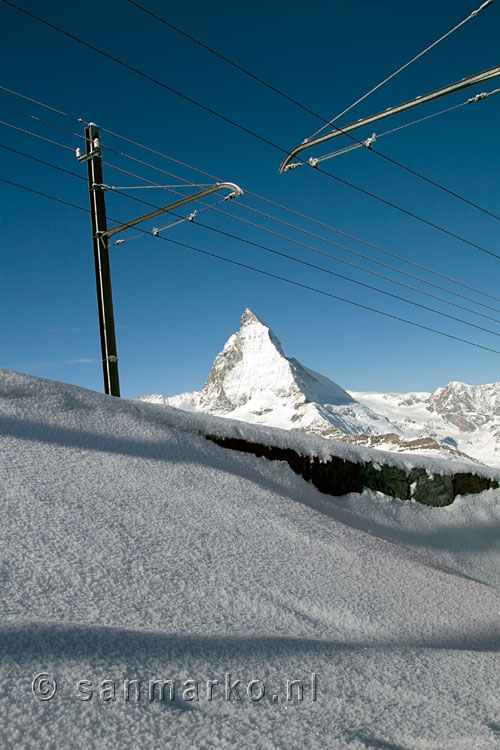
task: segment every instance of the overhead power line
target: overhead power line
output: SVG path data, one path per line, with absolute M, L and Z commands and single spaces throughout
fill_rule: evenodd
M 244 204 L 237 204 L 247 210 L 262 215 L 274 221 L 343 249 L 352 254 L 357 255 L 377 264 L 391 269 L 398 273 L 414 279 L 452 295 L 456 296 L 488 309 L 500 312 L 497 308 L 487 305 L 428 281 L 390 265 L 384 263 L 332 241 L 257 210 Z M 499 299 L 493 296 L 423 266 L 354 236 L 304 215 L 256 194 L 247 191 L 247 194 L 314 223 L 347 237 L 418 268 L 482 295 L 494 299 Z M 176 163 L 191 170 L 215 180 L 220 178 L 191 166 L 112 131 L 102 128 L 102 131 L 111 135 Z M 107 146 L 103 146 L 109 151 L 147 167 L 153 169 L 176 179 L 180 179 L 188 185 L 193 186 L 193 183 L 154 165 Z M 81 118 L 74 118 L 68 114 L 11 90 L 1 86 L 0 88 L 22 98 L 81 122 Z M 58 128 L 72 135 L 84 138 L 81 134 L 69 131 L 54 124 L 19 110 L 14 110 L 19 114 L 50 126 Z M 8 123 L 2 123 L 36 138 L 40 138 L 70 151 L 70 147 L 48 139 L 26 130 L 18 128 Z M 144 181 L 155 187 L 162 187 L 155 183 L 126 170 L 120 170 L 131 176 Z M 248 224 L 245 220 L 217 208 L 213 209 L 232 218 Z M 463 309 L 470 310 L 460 305 L 454 305 Z M 445 300 L 441 300 L 449 304 L 455 304 Z M 259 225 L 265 231 L 271 231 Z M 475 314 L 482 315 L 474 311 L 470 311 Z M 399 282 L 392 280 L 394 284 Z M 423 294 L 427 293 L 415 290 Z M 483 316 L 491 319 L 491 316 Z
M 132 5 L 207 51 L 283 98 L 324 123 L 323 127 L 312 136 L 313 137 L 349 111 L 375 91 L 434 47 L 475 16 L 482 10 L 494 1 L 488 0 L 477 10 L 472 12 L 469 16 L 395 72 L 375 87 L 332 120 L 328 120 L 286 93 L 277 87 L 272 85 L 243 66 L 173 24 L 134 0 L 126 0 Z
M 487 351 L 500 355 L 500 351 L 477 343 L 401 317 L 354 301 L 288 278 L 226 257 L 170 238 L 159 235 L 158 239 L 234 265 L 286 283 L 351 305 L 383 316 L 445 337 Z M 10 185 L 87 213 L 91 213 L 88 209 L 40 191 L 0 177 L 0 181 Z M 120 223 L 119 220 L 108 217 L 112 221 Z M 146 235 L 150 233 L 139 229 Z
M 62 127 L 54 123 L 47 121 L 32 114 L 23 111 L 13 107 L 7 105 L 3 103 L 0 103 L 0 107 L 42 124 L 58 130 L 74 137 L 78 137 L 80 139 L 85 140 L 85 136 L 83 134 L 72 131 Z M 0 86 L 0 89 L 4 89 L 4 87 Z
M 292 238 L 270 230 L 262 225 L 243 219 L 214 206 L 209 206 L 216 212 L 259 229 L 265 232 L 323 255 L 337 261 L 351 266 L 416 292 L 477 315 L 499 323 L 498 319 L 463 306 L 398 281 L 389 277 L 385 276 L 365 267 L 357 265 L 307 244 L 298 241 Z M 438 288 L 447 293 L 467 300 L 486 309 L 490 309 L 496 312 L 500 312 L 498 308 L 486 305 L 473 299 L 439 286 L 389 265 L 380 262 L 363 254 L 358 253 L 343 245 L 331 241 L 308 232 L 298 227 L 289 224 L 269 215 L 247 206 L 243 203 L 237 202 L 238 206 L 286 225 L 298 231 L 304 232 L 316 238 L 340 248 L 355 255 L 358 255 L 373 262 L 426 284 Z M 163 187 L 153 181 L 112 164 L 108 162 L 103 163 L 110 168 L 145 182 L 154 187 Z M 247 240 L 237 235 L 231 235 L 218 229 L 203 224 L 198 221 L 198 225 L 241 241 L 247 242 Z M 143 201 L 140 201 L 154 208 L 159 208 L 154 204 Z M 172 189 L 167 189 L 169 192 L 180 195 L 181 194 Z M 268 249 L 264 246 L 258 245 L 262 249 Z M 137 199 L 133 196 L 126 196 L 132 198 Z M 193 182 L 188 185 L 194 186 Z M 207 206 L 200 201 L 201 204 Z
M 197 222 L 199 226 L 222 235 L 275 255 L 357 285 L 385 295 L 395 299 L 477 329 L 493 335 L 500 336 L 500 333 L 422 304 L 325 268 L 296 257 L 242 237 L 199 222 Z M 277 233 L 270 232 L 274 235 L 315 252 L 326 256 L 381 278 L 437 300 L 472 313 L 495 321 L 500 322 L 496 319 L 428 293 L 393 279 L 327 253 L 314 247 Z M 59 171 L 81 179 L 85 179 L 79 175 L 19 151 L 1 146 L 7 149 Z M 159 206 L 123 192 L 124 189 L 114 189 L 118 194 L 132 199 L 142 204 L 157 209 L 161 208 Z M 177 191 L 157 185 L 153 187 L 162 187 L 172 193 L 179 194 Z M 265 227 L 251 223 L 254 227 L 268 231 Z M 174 212 L 170 213 L 184 221 L 186 217 L 180 217 Z M 130 175 L 143 179 L 136 175 Z M 210 209 L 213 206 L 205 206 Z
M 75 116 L 73 116 L 63 111 L 34 99 L 20 93 L 14 90 L 8 88 L 0 84 L 0 89 L 6 92 L 30 102 L 38 105 L 44 108 L 67 118 L 71 119 L 76 122 L 81 121 Z
M 51 144 L 72 152 L 74 153 L 74 149 L 61 143 L 32 132 L 14 125 L 5 121 L 0 120 L 0 125 L 2 125 L 17 131 Z
M 479 12 L 494 1 L 488 0 L 477 10 L 472 12 L 469 16 L 382 82 L 373 88 L 366 94 L 332 120 L 328 120 L 245 68 L 171 23 L 162 17 L 146 8 L 135 0 L 126 0 L 131 4 L 153 18 L 191 41 L 259 83 L 323 122 L 325 124 L 306 141 L 312 139 L 323 130 L 349 111 L 390 80 L 462 26 L 468 21 L 477 16 Z M 488 215 L 500 221 L 500 216 L 430 178 L 414 169 L 383 153 L 372 145 L 369 150 L 393 165 L 445 192 L 455 198 Z M 435 113 L 425 118 L 420 118 L 411 123 L 393 129 L 377 136 L 379 138 L 435 116 L 441 113 Z M 366 147 L 366 142 L 358 139 L 350 133 L 344 133 L 342 128 L 335 126 L 335 130 L 345 135 L 355 142 L 357 147 Z M 474 100 L 469 99 L 455 107 L 448 108 L 442 112 L 450 111 L 469 103 Z M 320 158 L 317 163 L 329 158 L 334 154 L 330 154 Z M 483 98 L 499 91 L 499 89 L 482 97 Z
M 363 271 L 372 275 L 416 292 L 457 308 L 496 322 L 500 322 L 499 319 L 471 309 L 463 305 L 458 304 L 410 285 L 376 272 L 363 266 L 358 265 L 315 247 L 269 229 L 260 224 L 248 221 L 222 210 L 214 205 L 209 207 L 201 201 L 199 202 L 207 208 L 211 208 L 216 212 L 224 215 L 284 240 L 305 248 L 319 254 Z M 394 267 L 375 260 L 355 251 L 339 243 L 335 243 L 315 235 L 311 235 L 317 238 L 328 243 L 336 246 L 348 252 L 365 258 L 397 272 L 418 280 L 425 284 L 429 282 L 401 271 Z M 268 251 L 274 254 L 274 250 L 264 245 L 252 242 L 238 235 L 234 235 L 214 227 L 209 226 L 197 221 L 197 225 L 210 230 Z M 163 187 L 173 194 L 181 195 L 177 191 L 159 185 L 148 179 L 112 164 L 108 162 L 103 162 L 105 166 L 130 176 L 148 183 L 152 186 L 157 187 Z M 466 299 L 477 305 L 499 312 L 500 310 L 455 293 L 442 287 L 438 287 L 447 293 Z M 299 231 L 305 231 L 287 223 L 249 207 L 242 203 L 238 203 L 239 206 L 287 225 Z M 154 208 L 158 208 L 158 206 L 149 202 L 143 201 L 119 191 L 116 191 L 121 194 Z M 374 287 L 369 287 L 384 294 L 394 295 Z M 446 313 L 442 313 L 431 308 L 426 308 L 444 316 L 448 317 Z M 332 273 L 326 269 L 315 266 L 316 270 L 323 270 L 328 273 Z M 362 283 L 348 278 L 340 275 L 340 277 L 356 283 Z M 290 259 L 303 262 L 291 256 L 284 256 Z M 418 304 L 404 299 L 410 304 Z M 465 324 L 474 326 L 474 324 L 470 324 L 465 321 Z M 194 186 L 190 182 L 189 186 Z M 431 284 L 433 287 L 438 285 Z
M 494 296 L 451 278 L 382 248 L 303 214 L 259 195 L 246 190 L 246 195 L 252 196 L 274 206 L 363 244 L 404 262 L 450 282 L 500 302 L 500 298 Z M 439 286 L 389 265 L 381 263 L 375 259 L 356 252 L 344 246 L 317 235 L 311 235 L 321 240 L 342 248 L 349 252 L 359 255 L 375 263 L 388 267 L 397 272 L 417 279 L 423 283 L 437 288 L 448 293 L 462 298 L 484 307 L 498 312 L 498 309 L 484 304 L 465 296 Z M 219 178 L 204 171 L 186 164 L 164 154 L 111 131 L 101 128 L 105 132 L 156 154 L 173 162 L 215 180 Z M 143 161 L 122 152 L 114 151 L 120 155 L 137 162 L 154 170 L 171 176 L 175 176 L 179 179 L 183 179 L 152 164 Z M 271 216 L 263 214 L 268 218 L 310 235 L 307 231 Z M 258 213 L 262 213 L 242 203 L 235 204 L 243 209 Z M 137 177 L 152 184 L 157 184 L 152 181 L 127 172 L 131 176 Z
M 373 93 L 379 89 L 412 64 L 455 32 L 469 21 L 474 18 L 483 10 L 491 4 L 494 0 L 486 0 L 478 9 L 471 12 L 466 18 L 456 25 L 430 45 L 423 50 L 367 92 L 326 124 L 310 137 L 314 137 L 320 132 L 337 121 L 341 117 L 367 98 Z
M 247 190 L 246 195 L 251 196 L 296 216 L 367 246 L 397 259 L 412 266 L 481 295 L 500 302 L 500 298 L 494 296 L 424 266 L 355 236 L 297 211 L 286 206 Z M 188 164 L 134 140 L 102 127 L 101 131 L 121 140 L 197 173 L 218 181 L 220 178 L 198 168 Z M 155 165 L 141 162 L 146 166 L 160 172 L 164 171 Z M 238 206 L 249 208 L 245 204 L 239 203 Z M 127 158 L 134 159 L 126 154 L 121 154 Z M 457 294 L 448 290 L 450 294 Z M 170 175 L 170 171 L 164 173 Z M 471 301 L 469 297 L 464 298 Z
M 10 0 L 1 0 L 28 16 L 32 18 L 105 57 L 115 62 L 125 68 L 171 92 L 222 120 L 281 152 L 287 154 L 287 150 L 279 146 L 263 136 L 258 134 L 241 124 L 203 104 L 122 60 L 66 31 L 52 23 L 18 5 Z M 487 249 L 448 230 L 443 227 L 399 206 L 394 203 L 318 167 L 315 167 L 317 171 L 340 183 L 380 202 L 385 205 L 413 218 L 465 244 L 500 260 L 500 256 Z
M 244 204 L 238 204 L 247 210 L 264 216 L 271 219 L 276 222 L 283 224 L 303 233 L 307 234 L 330 244 L 339 247 L 344 250 L 352 254 L 357 255 L 364 258 L 369 260 L 369 261 L 388 268 L 395 271 L 400 274 L 413 278 L 427 285 L 432 286 L 446 292 L 447 293 L 467 300 L 477 305 L 500 312 L 499 310 L 488 305 L 483 304 L 464 295 L 462 295 L 452 291 L 416 276 L 408 273 L 388 264 L 383 263 L 366 255 L 353 250 L 345 246 L 314 234 L 302 229 L 302 228 L 292 225 L 287 222 L 284 222 L 277 218 L 264 213 L 257 210 Z M 106 145 L 106 148 L 111 152 L 132 160 L 140 164 L 154 169 L 168 175 L 173 178 L 179 179 L 183 179 L 172 173 L 161 169 L 155 166 L 124 153 L 116 150 Z M 57 145 L 65 149 L 70 149 L 70 147 L 64 145 L 52 140 L 44 138 L 38 135 L 26 130 L 18 128 L 8 123 L 3 123 L 0 120 L 0 124 L 4 124 L 17 130 L 21 130 L 23 133 L 45 140 L 54 145 Z M 447 300 L 443 300 L 443 299 L 434 295 L 426 295 L 439 299 L 447 304 L 455 306 L 486 318 L 495 320 L 495 319 L 472 310 L 461 305 L 457 305 Z M 126 170 L 119 170 L 124 172 L 132 177 L 136 177 L 137 179 L 141 179 L 148 183 L 152 186 L 157 187 L 162 187 L 150 180 L 146 180 L 143 178 L 133 173 Z M 340 233 L 352 238 L 359 242 L 361 242 L 377 249 L 381 251 L 389 254 L 395 257 L 399 258 L 401 257 L 377 247 L 359 239 L 345 234 L 347 233 Z M 227 215 L 236 220 L 242 221 L 244 223 L 248 223 L 253 224 L 250 222 L 246 222 L 245 220 L 235 216 L 234 215 L 220 209 L 215 208 L 213 209 L 223 214 Z M 355 265 L 348 262 L 325 253 L 327 255 L 341 262 L 344 262 L 350 265 Z M 273 234 L 273 232 L 260 225 L 254 225 L 269 233 Z M 195 184 L 186 180 L 182 180 L 188 185 L 192 186 Z M 360 268 L 370 273 L 374 273 L 374 275 L 380 275 L 362 267 Z M 254 196 L 268 202 L 272 204 L 273 202 L 263 198 L 259 196 Z M 41 121 L 40 118 L 33 118 L 42 122 L 48 125 L 52 125 L 46 121 Z M 392 279 L 388 279 L 393 283 L 399 284 L 405 286 L 401 284 L 397 281 Z M 18 113 L 30 117 L 27 113 L 21 112 L 17 110 Z M 414 290 L 422 294 L 427 294 L 426 292 L 419 290 Z M 53 166 L 49 164 L 40 160 L 36 160 L 49 166 Z M 304 217 L 311 221 L 316 221 L 308 217 Z M 332 228 L 330 228 L 337 232 L 341 231 L 339 230 Z M 458 284 L 462 283 L 452 280 L 454 283 Z M 289 210 L 285 207 L 281 206 L 282 209 Z M 408 264 L 412 262 L 404 259 Z M 487 293 L 476 291 L 481 294 L 485 294 Z M 117 169 L 118 168 L 111 165 L 113 169 Z M 65 131 L 72 134 L 74 134 L 70 131 Z M 212 176 L 214 180 L 218 178 Z M 290 241 L 295 242 L 295 240 L 290 239 Z M 196 169 L 192 167 L 188 167 L 191 169 Z M 292 213 L 298 213 L 293 211 L 292 211 Z M 78 133 L 73 135 L 79 135 Z M 418 265 L 417 263 L 412 265 Z M 415 287 L 409 287 L 413 289 Z M 148 148 L 143 146 L 142 146 L 144 148 Z M 68 172 L 70 174 L 74 174 L 69 172 Z M 432 273 L 436 273 L 431 271 L 430 271 Z

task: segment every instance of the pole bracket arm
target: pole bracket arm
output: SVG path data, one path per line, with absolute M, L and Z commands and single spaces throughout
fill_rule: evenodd
M 209 195 L 220 190 L 227 189 L 231 190 L 237 196 L 244 194 L 240 187 L 233 183 L 227 182 L 219 182 L 214 185 L 193 195 L 182 198 L 168 205 L 163 207 L 125 223 L 117 226 L 103 233 L 108 239 L 119 233 L 160 215 L 173 210 L 189 203 L 200 200 Z
M 83 154 L 79 146 L 75 151 L 76 157 L 79 163 L 83 163 L 97 156 L 101 156 L 101 152 L 100 141 L 98 137 L 95 137 L 93 141 L 93 147 L 89 153 Z
M 342 135 L 347 135 L 362 127 L 371 125 L 388 117 L 402 113 L 420 105 L 459 91 L 474 85 L 480 84 L 500 76 L 500 65 L 466 78 L 396 106 L 390 107 L 383 111 L 371 116 L 361 119 L 342 128 L 337 128 L 323 135 L 307 139 L 290 151 L 283 160 L 278 171 L 282 174 L 297 165 L 291 163 L 293 159 L 307 149 L 323 144 Z M 374 142 L 369 140 L 363 144 L 369 147 Z

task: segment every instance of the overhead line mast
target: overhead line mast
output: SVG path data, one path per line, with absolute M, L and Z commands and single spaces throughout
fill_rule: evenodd
M 103 184 L 102 158 L 100 144 L 100 130 L 94 123 L 90 123 L 85 129 L 86 147 L 86 154 L 78 159 L 87 162 L 94 257 L 99 322 L 104 383 L 104 389 L 106 394 L 119 397 L 120 393 L 116 339 L 113 307 L 109 253 L 107 237 L 107 228 L 106 209 L 104 191 L 96 186 Z
M 94 257 L 99 323 L 105 394 L 120 397 L 117 349 L 113 307 L 108 239 L 119 233 L 165 213 L 224 189 L 231 190 L 227 198 L 238 197 L 244 193 L 236 184 L 228 182 L 219 182 L 193 195 L 184 197 L 168 205 L 121 224 L 108 230 L 107 225 L 105 195 L 108 186 L 104 184 L 103 177 L 100 128 L 92 122 L 85 126 L 86 153 L 81 155 L 81 150 L 77 147 L 76 154 L 79 163 L 87 162 Z M 157 235 L 169 226 L 152 231 Z

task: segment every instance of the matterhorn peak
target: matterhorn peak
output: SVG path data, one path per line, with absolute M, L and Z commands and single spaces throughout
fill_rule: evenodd
M 467 458 L 467 454 L 483 461 L 485 456 L 491 465 L 500 465 L 500 382 L 473 387 L 455 380 L 432 393 L 391 394 L 367 393 L 349 393 L 327 377 L 303 365 L 294 358 L 286 356 L 276 335 L 252 310 L 246 307 L 241 318 L 241 327 L 230 337 L 214 361 L 207 380 L 201 390 L 169 397 L 156 396 L 142 397 L 147 401 L 239 420 L 338 439 L 351 443 L 404 453 L 421 452 L 449 457 Z M 335 345 L 332 337 L 332 352 Z
M 229 339 L 224 348 L 224 352 L 227 348 L 233 348 L 235 336 L 239 345 L 246 341 L 245 349 L 254 348 L 260 348 L 259 360 L 266 351 L 267 355 L 266 360 L 269 356 L 274 357 L 274 349 L 276 349 L 280 358 L 284 358 L 281 342 L 271 329 L 254 313 L 248 308 L 246 308 L 241 319 L 241 327 L 238 333 Z
M 241 325 L 242 327 L 249 324 L 257 323 L 266 327 L 267 327 L 259 317 L 248 308 L 246 308 L 243 313 L 241 320 Z
M 324 404 L 340 407 L 349 407 L 356 403 L 348 393 L 327 378 L 303 366 L 296 360 L 285 356 L 279 340 L 272 330 L 250 309 L 246 307 L 241 318 L 241 328 L 230 337 L 214 362 L 206 382 L 200 392 L 169 398 L 168 403 L 190 409 L 205 411 L 219 415 L 229 415 L 249 421 L 267 423 L 271 414 L 277 415 L 274 423 L 278 426 L 301 428 L 321 422 L 319 432 L 332 429 L 331 421 L 320 416 L 319 412 Z

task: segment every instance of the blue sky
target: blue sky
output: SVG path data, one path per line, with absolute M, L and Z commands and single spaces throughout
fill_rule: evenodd
M 144 235 L 110 250 L 122 396 L 159 392 L 168 395 L 201 387 L 215 358 L 248 306 L 274 329 L 286 352 L 349 389 L 394 391 L 431 390 L 454 379 L 477 384 L 499 380 L 500 355 L 484 351 Z M 306 166 L 278 176 L 281 152 L 2 3 L 0 7 L 4 86 L 127 137 L 206 172 L 497 298 L 499 261 Z M 238 2 L 165 4 L 157 0 L 143 0 L 147 7 L 329 119 L 481 5 L 470 0 L 412 5 L 389 0 L 374 2 Z M 103 390 L 89 215 L 1 183 L 2 366 L 33 374 Z M 122 0 L 104 0 L 93 14 L 71 3 L 20 0 L 21 5 L 288 150 L 320 128 L 321 122 Z M 409 299 L 500 333 L 498 322 L 461 310 L 337 262 L 208 209 L 196 217 L 205 224 L 404 297 L 397 300 L 205 229 L 195 222 L 173 227 L 165 236 L 500 351 L 499 337 L 410 305 Z M 376 148 L 500 216 L 498 128 L 500 101 L 500 94 L 381 138 Z M 500 255 L 498 221 L 420 180 L 364 149 L 322 163 L 324 169 Z M 343 125 L 498 64 L 499 4 L 495 3 L 339 121 Z M 469 302 L 400 275 L 230 203 L 218 206 L 232 214 L 500 320 L 500 301 L 469 291 L 246 195 L 239 202 L 471 298 Z M 1 148 L 2 177 L 88 208 L 87 183 Z M 171 173 L 173 178 L 115 153 L 103 152 L 107 163 L 161 184 L 210 182 L 209 178 L 106 134 L 102 144 Z M 75 149 L 82 140 L 5 108 L 13 107 L 79 134 L 82 125 L 0 90 L 0 119 Z M 86 176 L 73 153 L 2 125 L 0 144 Z M 462 102 L 474 94 L 500 87 L 499 78 L 356 133 L 362 139 Z M 107 193 L 108 215 L 126 221 L 149 210 L 126 198 Z M 105 183 L 118 186 L 145 184 L 105 166 Z M 133 194 L 158 205 L 176 199 L 162 190 L 139 190 Z M 309 157 L 351 143 L 342 138 Z

